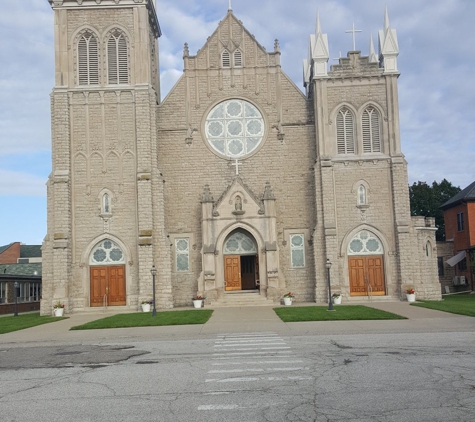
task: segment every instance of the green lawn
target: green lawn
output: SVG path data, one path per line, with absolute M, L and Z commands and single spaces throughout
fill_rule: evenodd
M 66 318 L 60 317 L 42 316 L 38 313 L 29 313 L 27 314 L 21 314 L 15 317 L 14 316 L 2 317 L 0 319 L 0 334 L 2 334 L 24 329 L 40 325 L 58 321 Z
M 152 317 L 152 313 L 145 313 L 123 314 L 116 315 L 93 321 L 89 323 L 78 326 L 72 327 L 71 330 L 104 329 L 155 326 L 186 325 L 199 324 L 203 324 L 207 322 L 211 316 L 213 312 L 212 310 L 188 310 L 186 311 L 174 311 L 158 312 L 156 317 Z
M 334 306 L 334 311 L 328 311 L 328 307 L 317 306 L 305 307 L 297 307 L 297 306 L 281 308 L 274 308 L 274 310 L 279 317 L 285 322 L 321 321 L 355 320 L 377 320 L 400 319 L 407 319 L 407 318 L 391 313 L 360 305 L 349 306 Z
M 422 300 L 411 304 L 412 306 L 416 306 L 458 314 L 468 316 L 475 317 L 475 295 L 467 294 L 462 294 L 458 295 L 449 295 L 443 296 L 443 301 L 426 301 Z

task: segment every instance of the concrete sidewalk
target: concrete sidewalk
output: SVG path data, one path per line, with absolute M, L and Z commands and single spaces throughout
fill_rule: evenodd
M 367 302 L 363 305 L 405 316 L 408 320 L 358 321 L 336 321 L 285 323 L 280 320 L 271 307 L 216 308 L 210 320 L 204 325 L 153 327 L 95 330 L 69 331 L 72 327 L 115 314 L 110 311 L 106 313 L 85 313 L 68 315 L 68 319 L 6 334 L 0 335 L 0 343 L 10 347 L 61 344 L 91 344 L 142 341 L 163 339 L 168 340 L 175 339 L 212 337 L 220 333 L 272 332 L 288 336 L 311 335 L 418 333 L 475 332 L 475 318 L 463 316 L 411 306 L 406 302 Z M 316 303 L 299 303 L 292 306 L 316 306 Z M 161 317 L 159 311 L 157 318 Z

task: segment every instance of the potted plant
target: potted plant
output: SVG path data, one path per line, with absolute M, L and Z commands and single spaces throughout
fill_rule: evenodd
M 408 303 L 409 302 L 415 302 L 415 290 L 412 288 L 410 288 L 406 290 L 406 295 Z
M 342 294 L 340 293 L 334 293 L 333 292 L 332 297 L 333 304 L 338 305 L 340 305 L 342 301 Z
M 154 302 L 150 301 L 142 301 L 141 304 L 143 313 L 144 312 L 150 312 L 152 303 Z
M 54 316 L 58 317 L 62 317 L 64 313 L 64 311 L 65 305 L 59 301 L 53 305 Z
M 192 298 L 194 308 L 201 308 L 203 306 L 203 302 L 205 298 L 202 296 L 198 295 Z
M 292 304 L 292 300 L 294 297 L 294 296 L 291 292 L 287 292 L 287 293 L 283 295 L 284 305 L 290 306 Z

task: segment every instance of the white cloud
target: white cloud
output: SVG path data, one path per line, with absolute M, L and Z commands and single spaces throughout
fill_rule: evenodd
M 25 172 L 13 171 L 0 169 L 0 196 L 23 196 L 46 197 L 46 178 L 39 177 Z

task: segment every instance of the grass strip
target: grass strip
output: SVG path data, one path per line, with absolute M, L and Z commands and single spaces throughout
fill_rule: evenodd
M 189 310 L 185 311 L 172 311 L 158 312 L 154 318 L 151 313 L 120 314 L 93 321 L 79 326 L 72 327 L 71 330 L 107 329 L 116 328 L 146 327 L 153 326 L 169 326 L 184 325 L 203 324 L 207 322 L 211 316 L 213 312 L 212 310 Z
M 303 307 L 297 307 L 273 308 L 277 315 L 285 322 L 325 321 L 371 320 L 387 320 L 408 319 L 399 315 L 360 305 L 351 305 L 349 306 L 334 306 L 334 311 L 328 311 L 328 307 L 319 306 Z
M 432 301 L 420 300 L 410 305 L 420 307 L 456 314 L 468 316 L 475 317 L 475 295 L 469 294 L 461 294 L 457 295 L 444 295 L 442 301 Z
M 39 316 L 41 315 L 38 313 L 30 313 L 26 314 L 21 314 L 17 316 L 9 316 L 0 318 L 0 334 L 3 334 L 16 331 L 25 329 L 36 326 L 59 321 L 65 319 L 65 317 Z

